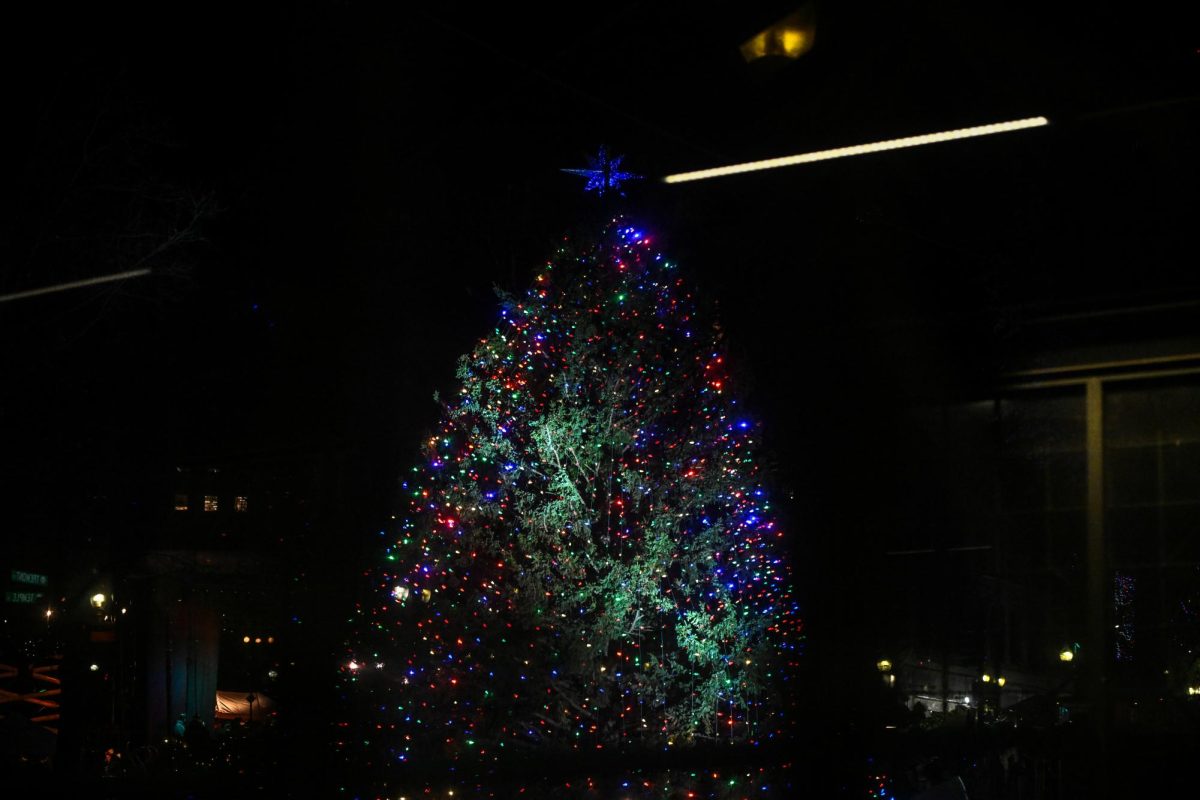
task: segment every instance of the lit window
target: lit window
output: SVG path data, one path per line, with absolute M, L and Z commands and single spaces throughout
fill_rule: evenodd
M 215 512 L 219 510 L 218 503 L 218 497 L 213 495 L 205 495 L 203 507 L 205 512 Z
M 235 496 L 234 512 L 246 512 L 248 509 L 248 498 L 245 496 Z
M 813 4 L 808 3 L 749 39 L 739 47 L 745 61 L 752 62 L 760 59 L 771 58 L 792 60 L 798 58 L 810 50 L 813 44 L 815 35 L 815 16 Z
M 188 509 L 188 496 L 185 494 L 175 494 L 174 510 L 178 512 L 186 512 Z

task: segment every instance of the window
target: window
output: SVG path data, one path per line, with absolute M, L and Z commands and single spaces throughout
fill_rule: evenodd
M 911 481 L 901 482 L 903 507 L 886 538 L 894 597 L 902 598 L 907 640 L 902 645 L 920 650 L 946 646 L 970 661 L 1017 665 L 1034 670 L 1054 668 L 1063 641 L 1077 641 L 1085 628 L 1086 458 L 1085 394 L 1081 389 L 1013 392 L 977 401 L 914 410 L 906 447 L 911 462 L 920 465 Z M 925 630 L 929 620 L 936 620 L 937 632 Z M 945 603 L 947 595 L 957 598 L 954 604 Z
M 236 496 L 235 499 L 234 508 L 235 512 L 246 512 L 248 509 L 248 500 L 247 496 Z
M 1195 624 L 1200 605 L 1200 483 L 1200 383 L 1194 377 L 1161 382 L 1122 382 L 1105 389 L 1103 411 L 1105 532 L 1114 589 L 1111 608 L 1114 657 L 1125 665 L 1116 680 L 1167 687 L 1182 694 L 1185 687 L 1179 684 L 1191 670 L 1200 641 Z
M 799 58 L 812 48 L 815 34 L 815 10 L 813 4 L 806 3 L 798 9 L 744 42 L 739 49 L 745 61 L 750 62 L 771 57 L 792 60 Z
M 178 512 L 184 512 L 188 511 L 188 495 L 184 494 L 176 494 L 174 502 L 174 510 Z
M 205 512 L 215 512 L 219 510 L 218 497 L 214 495 L 205 495 L 203 507 Z

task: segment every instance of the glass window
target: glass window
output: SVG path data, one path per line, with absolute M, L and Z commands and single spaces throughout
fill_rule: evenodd
M 1105 527 L 1109 559 L 1114 571 L 1114 657 L 1123 665 L 1118 676 L 1142 685 L 1172 686 L 1190 670 L 1198 653 L 1193 631 L 1197 627 L 1200 595 L 1200 381 L 1192 378 L 1178 381 L 1106 384 L 1104 400 Z
M 905 615 L 938 622 L 935 638 L 910 643 L 919 651 L 931 652 L 947 643 L 974 663 L 1010 664 L 1036 670 L 1055 666 L 1063 641 L 1079 641 L 1085 628 L 1087 499 L 1086 406 L 1083 388 L 1069 390 L 1020 392 L 985 400 L 923 409 L 909 417 L 916 431 L 914 453 L 925 453 L 927 461 L 914 469 L 918 484 L 907 500 L 914 508 L 896 516 L 901 520 L 921 520 L 923 529 L 909 541 L 888 541 L 897 597 L 906 597 Z M 929 587 L 918 598 L 912 587 Z M 916 640 L 927 635 L 912 627 Z
M 203 506 L 205 512 L 215 512 L 219 510 L 218 496 L 210 495 L 205 495 Z

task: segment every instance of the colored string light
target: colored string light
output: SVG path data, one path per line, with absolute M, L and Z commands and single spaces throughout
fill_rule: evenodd
M 629 743 L 665 748 L 712 740 L 754 744 L 780 736 L 787 725 L 786 692 L 777 692 L 797 660 L 803 633 L 779 530 L 756 453 L 760 427 L 746 416 L 731 388 L 728 365 L 715 327 L 705 326 L 694 297 L 646 233 L 618 218 L 594 241 L 565 240 L 523 297 L 503 296 L 498 323 L 459 364 L 460 387 L 402 486 L 408 508 L 387 536 L 379 565 L 365 573 L 377 598 L 360 605 L 343 675 L 346 691 L 368 699 L 373 719 L 363 747 L 399 764 L 420 756 L 497 761 L 507 750 L 544 745 L 596 751 Z M 386 663 L 386 667 L 362 671 L 361 663 Z

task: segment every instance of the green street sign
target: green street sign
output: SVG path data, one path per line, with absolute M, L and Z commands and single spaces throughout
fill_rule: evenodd
M 32 604 L 38 602 L 43 596 L 43 592 L 5 591 L 5 598 L 6 602 L 16 604 Z
M 16 583 L 38 586 L 48 586 L 48 576 L 41 574 L 13 569 L 10 573 L 11 580 Z

